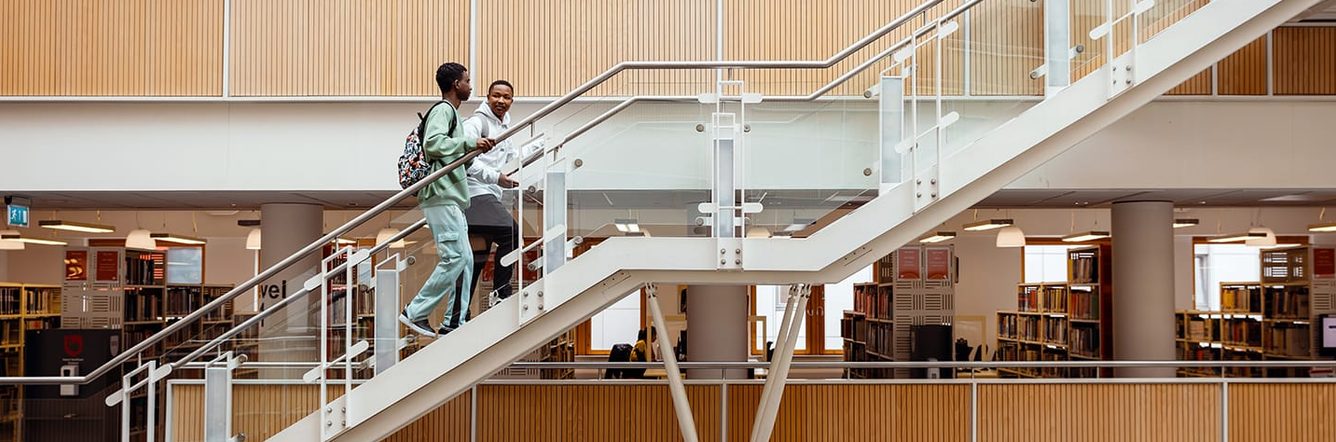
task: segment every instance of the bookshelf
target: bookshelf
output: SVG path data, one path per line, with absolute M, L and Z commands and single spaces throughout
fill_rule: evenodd
M 845 361 L 855 362 L 911 361 L 913 327 L 919 325 L 951 325 L 953 319 L 955 264 L 954 248 L 950 246 L 906 246 L 880 259 L 873 264 L 873 282 L 854 285 L 854 310 L 844 312 L 841 322 Z M 907 369 L 849 369 L 845 373 L 848 378 L 905 378 L 913 374 Z
M 1112 360 L 1111 307 L 1112 290 L 1111 277 L 1111 247 L 1105 244 L 1070 249 L 1067 255 L 1068 281 L 1018 284 L 1016 290 L 1017 310 L 997 312 L 998 361 L 1039 361 Z M 1029 378 L 1044 377 L 1068 377 L 1085 378 L 1109 375 L 1108 369 L 1076 368 L 1071 369 L 1047 368 L 1042 370 L 1028 369 L 1005 369 L 999 371 L 1003 376 Z
M 28 331 L 58 327 L 61 302 L 61 290 L 60 286 L 16 283 L 0 283 L 0 371 L 0 376 L 23 376 L 26 356 L 26 336 Z M 17 385 L 0 385 L 0 438 L 12 440 L 22 440 L 21 420 L 23 409 L 23 393 Z
M 1332 275 L 1315 275 L 1313 247 L 1303 246 L 1282 249 L 1264 250 L 1259 255 L 1261 281 L 1220 283 L 1221 307 L 1219 311 L 1192 311 L 1178 312 L 1178 328 L 1179 358 L 1185 360 L 1258 361 L 1263 360 L 1310 360 L 1315 358 L 1313 323 L 1318 315 L 1329 312 L 1335 284 L 1331 282 Z M 1223 375 L 1233 377 L 1304 377 L 1308 375 L 1306 367 L 1292 368 L 1230 368 Z M 1183 376 L 1222 375 L 1218 370 L 1184 370 L 1178 373 Z M 1321 273 L 1331 273 L 1329 268 Z
M 854 284 L 854 311 L 845 311 L 841 322 L 846 361 L 872 362 L 895 361 L 895 332 L 893 288 L 890 284 L 873 283 Z M 846 378 L 887 378 L 894 377 L 892 370 L 884 369 L 846 369 Z

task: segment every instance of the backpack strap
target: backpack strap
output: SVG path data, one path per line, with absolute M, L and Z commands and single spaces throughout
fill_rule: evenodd
M 425 144 L 425 136 L 426 138 L 425 127 L 426 121 L 432 111 L 439 105 L 446 103 L 446 101 L 443 100 L 435 102 L 432 107 L 427 110 L 425 114 L 421 113 L 418 113 L 420 120 L 418 128 L 418 134 L 421 139 L 420 142 Z M 455 129 L 458 117 L 458 113 L 456 110 L 455 117 L 451 121 L 448 129 L 447 136 L 451 135 Z

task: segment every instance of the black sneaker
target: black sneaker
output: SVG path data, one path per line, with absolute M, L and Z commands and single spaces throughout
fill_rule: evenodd
M 438 336 L 432 332 L 429 322 L 425 319 L 416 321 L 411 320 L 405 311 L 401 311 L 400 315 L 398 315 L 398 320 L 412 331 L 425 336 Z
M 438 330 L 435 336 L 439 338 L 444 336 L 449 333 L 456 329 L 447 325 L 442 325 Z

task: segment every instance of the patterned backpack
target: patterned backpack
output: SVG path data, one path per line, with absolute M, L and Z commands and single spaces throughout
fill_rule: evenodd
M 420 122 L 406 138 L 404 150 L 398 161 L 398 175 L 401 188 L 407 188 L 420 181 L 432 172 L 432 166 L 425 156 L 423 145 L 426 120 L 430 112 L 446 101 L 438 101 L 425 114 L 418 113 Z M 450 122 L 447 134 L 453 134 L 458 119 L 456 115 Z

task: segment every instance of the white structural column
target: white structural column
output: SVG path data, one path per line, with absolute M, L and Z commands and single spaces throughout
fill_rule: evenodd
M 748 313 L 747 298 L 747 285 L 721 285 L 717 286 L 688 286 L 687 291 L 687 362 L 746 362 L 748 357 L 747 320 Z M 688 379 L 744 379 L 747 373 L 745 369 L 687 369 Z M 666 336 L 660 339 L 672 339 Z
M 259 254 L 259 269 L 268 268 L 322 236 L 323 220 L 323 209 L 320 205 L 297 203 L 272 203 L 261 205 L 261 229 L 262 247 Z M 311 323 L 312 311 L 318 301 L 319 296 L 309 296 L 307 300 L 290 303 L 284 311 L 264 322 L 260 329 L 262 341 L 258 359 L 262 361 L 291 361 L 310 362 L 318 360 L 316 339 L 318 323 Z M 313 254 L 259 286 L 259 309 L 275 303 L 300 290 L 306 281 L 317 273 L 321 257 L 317 254 Z M 275 378 L 300 378 L 305 368 L 265 370 L 263 374 Z
M 1113 299 L 1113 331 L 1114 357 L 1118 360 L 1174 360 L 1174 282 L 1173 204 L 1165 201 L 1115 202 L 1112 211 L 1112 279 L 1116 290 Z M 1174 368 L 1122 368 L 1116 374 L 1121 377 L 1174 377 Z

